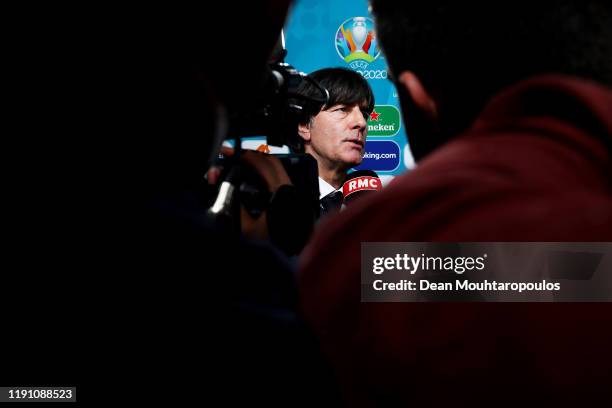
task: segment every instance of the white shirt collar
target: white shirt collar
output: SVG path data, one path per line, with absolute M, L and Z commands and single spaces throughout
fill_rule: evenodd
M 333 192 L 337 190 L 335 188 L 320 177 L 319 178 L 319 185 L 320 195 L 319 199 L 320 199 Z

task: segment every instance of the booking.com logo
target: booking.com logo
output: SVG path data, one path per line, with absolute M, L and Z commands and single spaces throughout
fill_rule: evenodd
M 381 51 L 376 39 L 373 20 L 366 17 L 351 17 L 341 24 L 336 33 L 335 40 L 335 45 L 339 56 L 354 69 L 364 69 L 379 57 Z
M 393 171 L 397 170 L 400 164 L 400 147 L 395 141 L 366 141 L 365 151 L 362 162 L 355 170 L 364 169 L 370 169 L 376 171 Z
M 372 153 L 366 152 L 368 153 L 365 153 L 363 158 L 366 159 L 380 160 L 383 159 L 397 159 L 397 154 L 395 153 Z

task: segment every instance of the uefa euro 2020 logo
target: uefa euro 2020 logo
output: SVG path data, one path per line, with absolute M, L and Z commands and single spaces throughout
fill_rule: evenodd
M 353 17 L 346 20 L 339 28 L 336 33 L 335 43 L 337 51 L 340 57 L 354 69 L 365 69 L 368 65 L 376 60 L 380 54 L 380 49 L 375 35 L 373 19 L 365 17 Z

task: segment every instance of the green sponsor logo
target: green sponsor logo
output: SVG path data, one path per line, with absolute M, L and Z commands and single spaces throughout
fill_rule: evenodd
M 391 105 L 376 105 L 374 111 L 371 113 L 367 123 L 368 125 L 368 136 L 394 136 L 399 132 L 401 125 L 399 109 Z

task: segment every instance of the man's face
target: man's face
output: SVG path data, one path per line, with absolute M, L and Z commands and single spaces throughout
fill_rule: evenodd
M 362 160 L 367 133 L 367 119 L 368 113 L 358 105 L 347 105 L 339 104 L 322 111 L 312 118 L 309 127 L 310 143 L 307 151 L 314 156 L 317 161 L 331 168 L 349 169 L 360 164 Z

